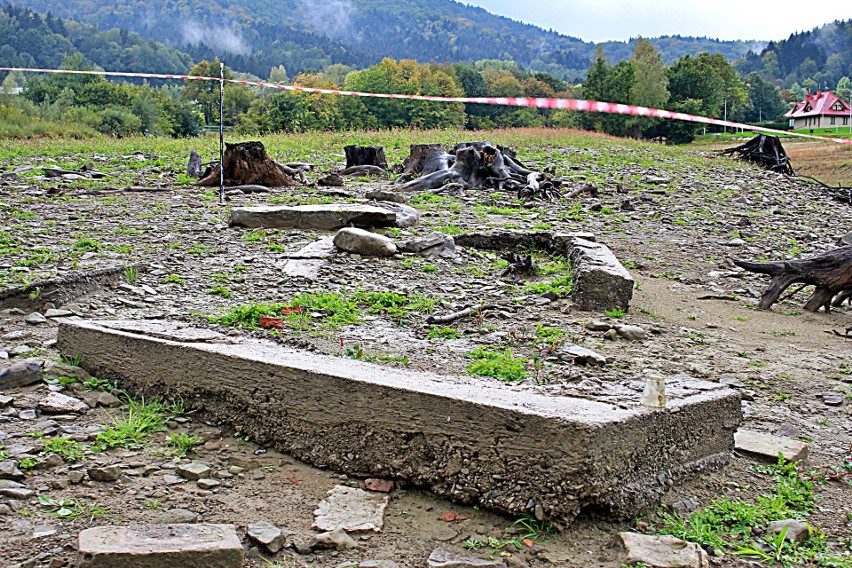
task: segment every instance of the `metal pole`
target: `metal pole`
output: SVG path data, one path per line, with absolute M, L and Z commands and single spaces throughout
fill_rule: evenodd
M 220 62 L 219 102 L 220 106 L 219 144 L 220 164 L 220 177 L 219 200 L 220 205 L 224 203 L 224 165 L 223 161 L 224 151 L 224 108 L 223 104 L 224 98 L 224 64 Z
M 724 121 L 727 122 L 727 96 L 725 96 L 724 101 Z M 727 127 L 726 125 L 727 124 L 723 125 L 724 131 L 725 134 L 727 131 Z

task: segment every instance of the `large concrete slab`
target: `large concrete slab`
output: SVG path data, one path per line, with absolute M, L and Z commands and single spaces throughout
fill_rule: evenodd
M 294 206 L 275 206 L 235 207 L 231 209 L 230 225 L 251 228 L 276 228 L 332 231 L 348 226 L 353 226 L 362 228 L 395 226 L 397 216 L 395 212 L 379 207 L 357 204 L 343 203 L 345 204 L 329 204 Z
M 657 503 L 661 494 L 679 477 L 728 462 L 741 413 L 738 394 L 726 387 L 679 376 L 667 385 L 668 408 L 652 409 L 639 405 L 640 388 L 609 389 L 600 400 L 541 394 L 534 389 L 519 390 L 486 378 L 443 376 L 296 351 L 257 339 L 188 343 L 166 338 L 163 322 L 157 323 L 152 336 L 139 327 L 66 319 L 59 324 L 58 348 L 82 356 L 82 366 L 98 377 L 120 379 L 123 387 L 166 396 L 181 396 L 189 408 L 202 411 L 212 419 L 236 425 L 258 443 L 287 452 L 306 462 L 358 476 L 394 479 L 430 489 L 438 495 L 518 515 L 533 514 L 570 522 L 585 506 L 627 517 Z
M 105 526 L 90 528 L 81 532 L 78 537 L 77 568 L 162 568 L 168 566 L 187 568 L 241 568 L 243 564 L 243 552 L 240 540 L 233 525 L 199 524 L 155 524 L 151 525 Z

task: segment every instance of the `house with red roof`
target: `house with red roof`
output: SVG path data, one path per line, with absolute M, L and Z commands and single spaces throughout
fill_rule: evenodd
M 832 128 L 840 126 L 848 126 L 850 122 L 850 105 L 829 90 L 818 91 L 814 94 L 808 93 L 804 101 L 796 103 L 794 107 L 784 115 L 790 119 L 790 127 L 794 129 L 811 128 Z

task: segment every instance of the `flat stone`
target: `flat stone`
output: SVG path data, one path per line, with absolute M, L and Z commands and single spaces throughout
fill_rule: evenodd
M 358 564 L 358 568 L 402 568 L 399 564 L 393 561 L 384 559 L 378 559 L 374 560 L 365 560 Z
M 58 309 L 47 309 L 44 315 L 46 318 L 50 318 L 67 317 L 75 315 L 73 311 L 68 310 Z
M 332 231 L 349 226 L 366 228 L 373 227 L 395 227 L 396 215 L 393 211 L 380 207 L 348 203 L 346 204 L 326 204 L 320 205 L 237 207 L 231 209 L 230 225 L 251 228 L 277 228 Z
M 385 257 L 392 256 L 397 253 L 397 248 L 391 239 L 385 236 L 357 228 L 351 228 L 347 227 L 339 230 L 334 239 L 334 245 L 341 250 L 353 254 L 359 254 L 363 256 L 372 256 Z
M 447 258 L 456 257 L 456 251 L 455 242 L 452 236 L 444 233 L 435 233 L 422 237 L 414 238 L 397 242 L 397 249 L 401 252 L 412 253 L 427 257 L 436 256 Z
M 827 393 L 822 395 L 823 403 L 829 406 L 841 406 L 845 403 L 845 398 L 843 394 L 839 393 Z
M 707 554 L 698 544 L 686 542 L 669 535 L 649 535 L 626 532 L 619 532 L 621 543 L 627 553 L 626 564 L 643 563 L 647 565 L 659 568 L 709 568 L 709 558 Z
M 73 378 L 82 383 L 91 378 L 91 375 L 84 369 L 78 366 L 48 361 L 45 365 L 44 372 L 44 377 L 50 379 L 69 378 Z
M 547 518 L 570 522 L 583 507 L 594 506 L 628 517 L 658 502 L 667 479 L 662 472 L 673 472 L 678 476 L 722 466 L 731 456 L 733 435 L 742 417 L 738 393 L 716 383 L 685 378 L 667 391 L 667 408 L 652 412 L 640 406 L 633 390 L 623 405 L 583 396 L 550 396 L 531 389 L 521 390 L 470 376 L 458 377 L 384 366 L 291 349 L 261 339 L 245 338 L 238 343 L 184 343 L 104 327 L 100 322 L 66 319 L 59 321 L 58 349 L 83 354 L 85 363 L 107 376 L 120 377 L 133 391 L 155 391 L 164 396 L 202 403 L 209 420 L 233 426 L 235 417 L 259 439 L 270 440 L 270 447 L 309 463 L 352 475 L 379 476 L 418 484 L 443 497 L 459 499 L 513 515 L 528 514 L 527 503 L 532 500 Z M 525 443 L 523 455 L 493 443 L 493 432 L 523 432 Z M 255 459 L 232 457 L 230 465 L 254 465 Z M 411 432 L 431 432 L 426 438 L 409 439 Z M 265 412 L 245 413 L 244 408 L 262 408 Z M 424 451 L 435 458 L 423 461 Z M 284 430 L 300 434 L 280 436 Z
M 327 497 L 321 501 L 318 507 L 314 512 L 315 519 L 312 527 L 324 531 L 333 531 L 337 529 L 342 529 L 346 531 L 366 531 L 370 530 L 380 532 L 383 526 L 383 515 L 389 499 L 388 495 L 369 492 L 348 486 L 338 485 L 330 490 Z
M 379 479 L 373 478 L 365 479 L 365 486 L 367 490 L 372 491 L 385 493 L 389 493 L 393 490 L 395 486 L 395 482 L 391 480 Z
M 407 228 L 416 227 L 419 223 L 419 214 L 417 210 L 410 206 L 394 202 L 378 202 L 376 205 L 384 209 L 386 209 L 395 213 L 395 220 L 394 227 Z
M 247 534 L 249 538 L 265 547 L 270 552 L 274 554 L 287 545 L 287 541 L 288 535 L 284 534 L 281 529 L 274 525 L 265 521 L 258 521 L 247 526 Z
M 45 361 L 41 359 L 34 358 L 31 358 L 16 362 L 6 369 L 0 371 L 0 390 L 6 390 L 18 388 L 36 383 L 42 380 Z
M 176 508 L 161 513 L 154 522 L 158 524 L 176 524 L 195 523 L 199 517 L 198 513 L 182 508 Z
M 609 330 L 614 326 L 606 322 L 594 319 L 589 320 L 584 323 L 585 329 L 590 331 L 601 332 L 605 332 Z
M 121 476 L 121 468 L 115 465 L 110 466 L 102 467 L 92 467 L 88 468 L 87 472 L 90 478 L 95 481 L 106 482 L 114 482 Z
M 19 481 L 24 479 L 25 477 L 24 473 L 18 469 L 17 464 L 12 460 L 4 460 L 0 462 L 0 479 L 13 480 Z
M 208 478 L 197 479 L 196 483 L 200 489 L 208 490 L 213 489 L 221 486 L 221 482 L 216 479 Z
M 201 462 L 188 462 L 190 463 L 180 464 L 175 468 L 177 474 L 189 480 L 197 481 L 208 476 L 212 470 L 208 465 Z
M 330 549 L 345 550 L 357 547 L 357 542 L 353 539 L 342 529 L 335 529 L 337 530 L 317 534 L 308 541 L 307 546 L 311 549 Z
M 57 392 L 51 392 L 37 403 L 37 408 L 42 412 L 49 414 L 81 414 L 87 412 L 89 408 L 82 400 Z
M 807 458 L 808 448 L 807 444 L 793 439 L 771 435 L 753 431 L 740 429 L 734 435 L 736 450 L 773 462 L 777 461 L 780 453 L 786 461 L 797 461 Z
M 377 189 L 366 192 L 365 197 L 368 199 L 377 201 L 399 203 L 403 203 L 407 201 L 407 197 L 405 194 Z
M 77 568 L 162 568 L 170 566 L 185 568 L 241 568 L 243 564 L 243 550 L 233 525 L 197 524 L 173 524 L 169 525 L 155 524 L 154 525 L 110 526 L 95 527 L 82 531 L 78 537 Z
M 769 522 L 767 533 L 778 535 L 786 528 L 784 540 L 801 544 L 808 540 L 810 536 L 809 526 L 806 524 L 794 519 L 788 519 Z
M 506 564 L 502 561 L 488 560 L 468 555 L 458 553 L 448 548 L 440 547 L 433 550 L 428 559 L 428 568 L 505 568 Z
M 566 361 L 572 361 L 577 364 L 581 365 L 602 366 L 606 364 L 606 357 L 590 349 L 574 344 L 566 344 L 563 348 L 559 358 Z
M 121 406 L 122 404 L 121 400 L 114 395 L 110 392 L 106 391 L 99 391 L 95 396 L 96 405 L 100 407 L 113 408 Z
M 45 316 L 38 312 L 33 312 L 24 319 L 27 324 L 36 325 L 43 324 L 48 321 Z
M 628 271 L 605 245 L 577 238 L 573 240 L 569 255 L 573 268 L 573 287 L 570 298 L 583 310 L 605 311 L 615 308 L 628 309 L 632 299 L 634 282 Z

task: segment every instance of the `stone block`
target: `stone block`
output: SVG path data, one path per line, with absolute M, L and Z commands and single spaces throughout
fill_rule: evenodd
M 634 279 L 606 245 L 578 238 L 572 241 L 569 254 L 573 267 L 573 289 L 570 296 L 582 310 L 606 311 L 615 308 L 628 309 L 633 295 Z
M 776 436 L 748 430 L 740 430 L 735 433 L 735 449 L 767 461 L 776 462 L 780 453 L 786 461 L 799 461 L 807 458 L 808 448 L 807 444 L 794 439 Z
M 629 517 L 656 503 L 667 487 L 686 475 L 725 464 L 733 448 L 733 434 L 742 418 L 738 393 L 722 385 L 686 378 L 667 386 L 667 407 L 661 410 L 642 407 L 635 389 L 611 384 L 599 399 L 589 395 L 551 396 L 532 389 L 512 389 L 489 379 L 440 375 L 293 350 L 262 339 L 242 338 L 231 343 L 183 342 L 110 328 L 102 322 L 64 320 L 59 326 L 58 349 L 82 354 L 85 367 L 96 376 L 122 380 L 132 390 L 168 398 L 180 397 L 214 422 L 239 425 L 256 443 L 282 451 L 313 465 L 353 475 L 391 479 L 429 489 L 439 496 L 520 516 L 535 511 L 548 518 L 569 522 L 586 506 L 608 511 L 614 517 Z
M 243 568 L 243 552 L 240 540 L 233 525 L 199 524 L 153 524 L 155 525 L 104 526 L 87 529 L 81 532 L 78 537 L 77 568 L 167 568 L 171 567 L 192 568 Z
M 345 204 L 325 204 L 321 205 L 236 207 L 231 209 L 230 225 L 251 228 L 276 228 L 332 231 L 348 226 L 365 228 L 376 227 L 391 227 L 396 225 L 396 213 L 387 209 L 379 207 L 347 203 Z

